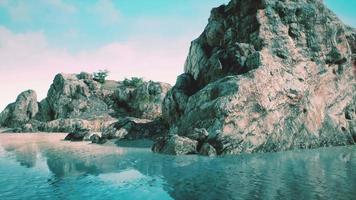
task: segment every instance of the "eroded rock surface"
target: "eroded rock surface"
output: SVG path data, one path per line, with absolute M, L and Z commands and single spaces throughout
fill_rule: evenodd
M 212 9 L 208 25 L 198 39 L 193 41 L 185 64 L 184 74 L 178 77 L 176 84 L 168 93 L 163 103 L 163 115 L 170 126 L 169 132 L 186 138 L 195 139 L 195 129 L 205 129 L 208 133 L 208 140 L 197 150 L 207 155 L 212 146 L 217 154 L 237 154 L 243 152 L 264 152 L 279 151 L 300 148 L 314 148 L 324 146 L 346 145 L 355 143 L 355 107 L 356 103 L 355 64 L 355 29 L 346 26 L 318 0 L 286 0 L 282 1 L 272 0 L 233 0 L 228 4 Z M 166 145 L 170 139 L 158 142 Z M 162 147 L 155 150 L 165 152 Z
M 105 103 L 104 98 L 106 97 L 105 88 L 101 86 L 101 84 L 93 80 L 89 74 L 82 73 L 78 75 L 74 74 L 60 74 L 56 75 L 45 99 L 39 103 L 43 121 L 49 121 L 57 119 L 76 118 L 82 118 L 82 119 L 94 116 L 98 116 L 108 115 L 110 107 Z
M 159 139 L 153 146 L 151 151 L 174 155 L 182 155 L 193 154 L 197 153 L 197 148 L 198 142 L 189 138 L 176 135 L 171 136 L 164 139 Z
M 130 117 L 126 117 L 120 119 L 116 122 L 112 124 L 102 132 L 102 137 L 109 139 L 130 140 L 142 139 L 147 138 L 155 138 L 160 136 L 164 133 L 168 131 L 168 127 L 165 124 L 161 119 L 151 120 L 134 118 Z
M 145 82 L 140 82 L 133 84 L 131 80 L 127 80 L 122 82 L 115 91 L 114 100 L 118 108 L 119 112 L 126 113 L 126 116 L 130 116 L 138 118 L 147 119 L 153 120 L 161 116 L 162 112 L 161 111 L 162 102 L 166 94 L 171 87 L 170 85 L 166 83 L 149 81 Z
M 39 110 L 37 102 L 37 96 L 34 90 L 27 90 L 18 95 L 18 96 L 15 102 L 8 105 L 3 112 L 0 113 L 0 125 L 7 127 L 16 127 L 26 123 L 30 120 L 35 118 L 35 117 Z
M 46 98 L 38 103 L 36 98 L 36 94 L 33 90 L 26 91 L 20 94 L 15 103 L 9 105 L 0 115 L 0 125 L 2 126 L 15 128 L 14 131 L 19 132 L 34 132 L 38 131 L 55 132 L 73 132 L 77 126 L 83 129 L 88 129 L 93 132 L 100 132 L 104 130 L 120 118 L 128 116 L 134 116 L 140 118 L 147 118 L 152 120 L 161 116 L 161 104 L 166 93 L 170 88 L 169 84 L 157 82 L 140 80 L 140 84 L 132 84 L 128 81 L 116 81 L 108 80 L 104 83 L 100 83 L 94 80 L 91 74 L 83 72 L 79 74 L 57 74 L 54 79 L 51 85 Z

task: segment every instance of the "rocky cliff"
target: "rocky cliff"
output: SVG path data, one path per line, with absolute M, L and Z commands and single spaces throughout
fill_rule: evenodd
M 153 151 L 176 154 L 198 153 L 207 154 L 236 154 L 244 152 L 267 152 L 303 148 L 356 144 L 356 120 L 355 116 L 356 98 L 355 70 L 356 66 L 355 56 L 356 30 L 346 26 L 319 0 L 233 0 L 228 4 L 212 9 L 208 24 L 202 34 L 192 42 L 184 69 L 185 73 L 179 76 L 175 85 L 168 93 L 163 102 L 163 115 L 170 126 L 169 134 L 154 145 Z
M 33 90 L 25 91 L 18 96 L 16 102 L 9 105 L 6 108 L 0 115 L 0 126 L 15 128 L 19 131 L 31 132 L 36 131 L 63 132 L 69 132 L 78 127 L 95 131 L 101 131 L 120 118 L 128 116 L 153 120 L 161 116 L 161 105 L 166 93 L 170 88 L 170 84 L 150 81 L 146 82 L 140 79 L 133 79 L 138 81 L 134 82 L 133 80 L 115 81 L 108 80 L 103 84 L 94 80 L 91 74 L 84 73 L 78 74 L 57 74 L 54 79 L 51 85 L 46 98 L 39 102 L 37 102 L 36 94 Z
M 24 125 L 22 124 L 26 123 L 32 119 L 34 119 L 38 111 L 37 95 L 36 95 L 35 91 L 31 90 L 27 90 L 18 95 L 18 96 L 15 102 L 8 105 L 0 114 L 0 124 L 2 125 L 6 125 L 10 127 L 14 127 Z

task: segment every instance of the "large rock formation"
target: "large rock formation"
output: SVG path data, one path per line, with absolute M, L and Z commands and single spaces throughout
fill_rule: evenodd
M 171 85 L 166 83 L 149 81 L 145 82 L 137 78 L 133 78 L 130 80 L 126 79 L 122 82 L 120 84 L 115 91 L 114 98 L 114 102 L 116 102 L 118 112 L 126 113 L 124 115 L 140 118 L 153 120 L 161 116 L 161 109 L 162 102 L 167 93 L 170 88 L 171 90 Z
M 356 123 L 355 112 L 356 108 L 355 57 L 356 31 L 342 23 L 333 13 L 324 6 L 321 0 L 232 0 L 229 4 L 212 9 L 208 24 L 200 37 L 192 42 L 183 75 L 178 76 L 175 86 L 168 93 L 163 103 L 163 115 L 170 126 L 170 134 L 175 134 L 193 139 L 196 134 L 196 129 L 205 130 L 209 136 L 197 145 L 196 151 L 208 155 L 207 151 L 213 152 L 208 144 L 212 146 L 218 154 L 237 154 L 243 152 L 265 152 L 287 150 L 297 148 L 312 148 L 326 146 L 355 144 L 356 138 Z M 168 136 L 167 142 L 173 136 Z M 174 143 L 164 142 L 168 145 Z
M 60 74 L 56 75 L 45 99 L 40 102 L 40 114 L 39 119 L 45 121 L 49 121 L 57 119 L 74 118 L 78 118 L 85 119 L 94 116 L 103 116 L 109 114 L 109 106 L 105 103 L 104 98 L 108 95 L 106 91 L 105 86 L 93 80 L 89 74 L 82 73 L 78 75 L 74 74 Z
M 94 131 L 102 131 L 120 118 L 128 116 L 132 116 L 140 118 L 155 119 L 161 115 L 161 104 L 166 93 L 170 88 L 169 84 L 150 81 L 146 82 L 141 79 L 134 79 L 139 81 L 140 84 L 133 84 L 128 80 L 119 82 L 108 80 L 104 83 L 100 83 L 93 79 L 92 75 L 87 73 L 82 73 L 78 74 L 57 74 L 48 92 L 47 97 L 38 103 L 36 97 L 36 93 L 31 90 L 21 93 L 15 103 L 9 105 L 0 115 L 0 126 L 16 128 L 15 131 L 32 132 L 36 131 L 59 132 L 72 132 L 77 127 Z
M 34 119 L 38 111 L 37 95 L 36 95 L 35 91 L 31 90 L 27 90 L 18 95 L 18 96 L 15 102 L 10 104 L 5 108 L 3 112 L 0 113 L 0 125 L 8 127 L 14 127 L 19 126 L 27 122 L 32 119 Z

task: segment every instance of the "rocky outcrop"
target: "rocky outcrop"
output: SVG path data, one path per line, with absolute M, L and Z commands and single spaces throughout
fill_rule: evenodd
M 186 137 L 182 137 L 177 135 L 172 135 L 172 136 L 165 138 L 157 140 L 157 141 L 153 146 L 151 151 L 174 155 L 181 155 L 194 154 L 197 152 L 197 148 L 198 142 L 194 140 L 190 139 Z
M 230 154 L 279 151 L 300 148 L 314 148 L 324 146 L 346 145 L 355 143 L 355 107 L 356 103 L 355 64 L 355 29 L 346 26 L 318 0 L 259 0 L 255 1 L 233 0 L 228 4 L 213 9 L 208 24 L 200 37 L 192 42 L 185 65 L 184 74 L 178 77 L 175 85 L 168 93 L 163 102 L 163 116 L 170 125 L 170 133 L 195 140 L 200 143 L 197 147 L 197 151 L 207 155 L 209 151 L 219 154 Z M 206 129 L 209 138 L 201 142 L 195 139 L 196 129 Z M 170 144 L 168 136 L 166 141 L 155 144 Z M 165 152 L 161 147 L 157 151 Z
M 171 87 L 168 83 L 155 82 L 151 81 L 145 82 L 137 78 L 134 78 L 130 80 L 126 79 L 125 81 L 121 82 L 115 92 L 114 99 L 116 103 L 117 108 L 118 112 L 125 113 L 126 116 L 130 116 L 138 118 L 147 119 L 155 119 L 161 116 L 161 110 L 162 102 L 166 94 Z
M 89 134 L 90 134 L 89 131 L 90 131 L 89 129 L 85 129 L 78 126 L 76 126 L 74 131 L 70 132 L 64 139 L 64 140 L 75 141 L 83 141 L 85 137 L 90 137 Z
M 106 143 L 108 139 L 104 137 L 100 137 L 98 134 L 94 134 L 90 137 L 90 141 L 94 144 L 102 144 Z
M 175 85 L 172 89 L 168 91 L 166 96 L 163 101 L 162 106 L 162 114 L 164 118 L 170 125 L 174 124 L 174 122 L 178 120 L 184 112 L 189 96 L 191 96 L 195 91 L 197 86 L 194 79 L 190 74 L 186 73 L 179 76 L 178 77 L 176 81 Z
M 3 112 L 0 113 L 0 125 L 7 127 L 17 127 L 26 123 L 32 119 L 34 119 L 38 111 L 37 96 L 34 90 L 27 90 L 18 95 L 18 96 L 15 102 L 8 105 Z
M 204 143 L 201 147 L 199 151 L 199 154 L 207 156 L 215 156 L 217 155 L 216 150 L 213 146 L 208 143 Z
M 80 127 L 83 129 L 90 129 L 90 131 L 99 132 L 107 128 L 119 118 L 130 116 L 152 119 L 158 118 L 161 114 L 161 104 L 166 93 L 170 88 L 169 84 L 150 81 L 146 82 L 137 78 L 131 80 L 139 80 L 139 84 L 127 80 L 123 81 L 116 81 L 108 80 L 103 83 L 100 83 L 93 79 L 92 75 L 83 72 L 79 74 L 57 74 L 54 79 L 51 85 L 46 98 L 38 103 L 36 97 L 36 93 L 31 90 L 21 93 L 15 103 L 9 105 L 0 115 L 0 126 L 13 127 L 15 132 L 34 132 L 38 131 L 55 132 L 69 132 L 74 131 L 75 127 Z
M 85 119 L 94 116 L 107 116 L 110 111 L 108 106 L 104 100 L 107 94 L 105 92 L 105 87 L 93 80 L 90 74 L 82 73 L 78 75 L 74 74 L 60 74 L 56 75 L 45 99 L 40 102 L 40 114 L 39 118 L 43 121 L 49 121 L 59 119 L 78 118 Z
M 60 119 L 54 120 L 44 123 L 42 123 L 38 130 L 46 132 L 68 132 L 75 131 L 76 128 L 79 127 L 83 129 L 88 129 L 95 132 L 100 131 L 104 129 L 116 121 L 116 119 L 109 117 L 105 118 L 104 116 L 103 118 L 83 119 L 73 118 L 75 119 Z
M 130 140 L 135 140 L 140 139 L 149 138 L 153 139 L 160 136 L 164 133 L 168 131 L 168 127 L 165 124 L 161 119 L 151 120 L 134 118 L 130 117 L 126 117 L 120 119 L 116 122 L 112 124 L 102 132 L 102 137 L 109 139 Z
M 82 126 L 75 126 L 73 130 L 64 138 L 64 140 L 71 141 L 90 141 L 93 143 L 99 143 L 101 140 L 100 136 L 96 133 L 92 132 L 90 132 L 90 129 L 86 128 L 82 128 Z

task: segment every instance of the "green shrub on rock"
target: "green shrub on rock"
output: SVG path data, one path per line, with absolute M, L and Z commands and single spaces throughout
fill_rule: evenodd
M 93 75 L 93 79 L 98 82 L 101 83 L 105 83 L 105 80 L 108 75 L 109 71 L 107 70 L 99 70 L 98 72 L 94 72 Z
M 137 87 L 142 85 L 143 83 L 144 85 L 144 81 L 143 78 L 137 77 L 132 77 L 131 79 L 125 78 L 123 82 L 124 85 L 130 87 Z

